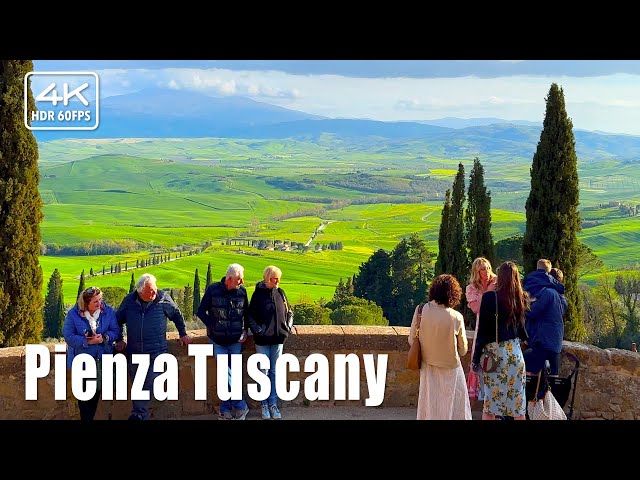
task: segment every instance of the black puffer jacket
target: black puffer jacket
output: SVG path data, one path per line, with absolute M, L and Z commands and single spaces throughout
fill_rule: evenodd
M 259 345 L 270 345 L 283 344 L 291 331 L 293 324 L 293 313 L 284 292 L 281 288 L 275 288 L 271 289 L 267 288 L 265 282 L 262 281 L 257 284 L 251 299 L 249 310 L 249 323 L 254 336 L 255 343 Z
M 246 289 L 242 285 L 237 289 L 227 290 L 223 279 L 219 282 L 212 283 L 208 286 L 201 301 L 197 314 L 207 327 L 207 335 L 216 344 L 226 346 L 237 343 L 242 333 L 243 329 L 247 328 L 246 321 L 249 303 Z

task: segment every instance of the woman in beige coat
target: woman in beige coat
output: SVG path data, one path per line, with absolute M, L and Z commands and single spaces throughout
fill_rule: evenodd
M 472 420 L 471 411 L 464 372 L 459 358 L 466 354 L 468 347 L 463 316 L 453 308 L 460 303 L 462 291 L 458 282 L 452 275 L 444 274 L 435 278 L 432 282 L 429 291 L 430 302 L 424 305 L 419 320 L 418 315 L 419 306 L 415 310 L 409 337 L 409 344 L 413 343 L 416 331 L 419 327 L 419 337 L 421 346 L 422 362 L 420 369 L 420 382 L 417 412 L 417 420 L 444 419 Z

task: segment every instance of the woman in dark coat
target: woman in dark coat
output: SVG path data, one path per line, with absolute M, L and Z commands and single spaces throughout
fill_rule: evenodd
M 262 371 L 270 377 L 271 389 L 269 397 L 262 402 L 262 419 L 281 419 L 281 413 L 277 405 L 276 382 L 276 362 L 282 354 L 283 345 L 292 329 L 293 321 L 293 313 L 284 292 L 279 286 L 282 274 L 281 270 L 275 266 L 267 266 L 263 273 L 264 280 L 258 283 L 251 298 L 249 309 L 249 321 L 254 337 L 256 352 L 266 355 L 270 361 L 269 368 Z

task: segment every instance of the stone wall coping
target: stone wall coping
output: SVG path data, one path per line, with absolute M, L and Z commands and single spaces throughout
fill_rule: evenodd
M 299 325 L 295 327 L 286 344 L 288 350 L 296 351 L 303 350 L 318 350 L 339 351 L 350 350 L 407 351 L 409 347 L 407 339 L 410 327 L 392 326 L 323 325 Z M 570 341 L 563 341 L 563 350 L 570 352 L 577 356 L 581 363 L 587 363 L 591 365 L 606 366 L 610 365 L 622 368 L 635 375 L 640 374 L 640 353 L 614 348 L 602 349 L 598 347 Z M 0 348 L 0 371 L 13 371 L 23 363 L 26 346 Z M 185 348 L 178 345 L 179 333 L 168 331 L 169 351 L 178 356 L 187 354 Z M 195 344 L 209 343 L 205 329 L 188 331 Z M 473 342 L 474 330 L 466 330 L 469 343 Z M 46 344 L 50 352 L 53 353 L 54 344 Z

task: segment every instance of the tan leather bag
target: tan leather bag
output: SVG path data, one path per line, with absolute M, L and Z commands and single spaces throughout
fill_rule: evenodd
M 415 338 L 409 350 L 407 360 L 407 368 L 413 370 L 419 370 L 421 365 L 421 347 L 419 339 L 419 335 L 421 319 L 421 315 L 423 308 L 425 304 L 421 303 L 418 308 L 416 328 Z

